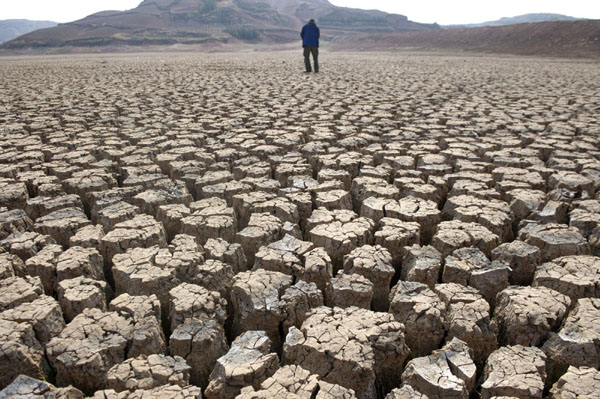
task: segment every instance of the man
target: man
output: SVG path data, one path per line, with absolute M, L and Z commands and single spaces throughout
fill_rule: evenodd
M 310 54 L 312 54 L 314 62 L 314 69 L 315 73 L 319 72 L 318 58 L 319 48 L 320 29 L 317 26 L 314 19 L 311 19 L 308 24 L 303 27 L 301 33 L 301 37 L 303 41 L 304 54 L 306 73 L 312 72 L 310 58 Z

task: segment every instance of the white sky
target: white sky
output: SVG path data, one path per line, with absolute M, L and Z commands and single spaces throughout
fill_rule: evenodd
M 427 23 L 453 24 L 476 23 L 529 13 L 545 12 L 563 14 L 583 18 L 600 19 L 600 0 L 503 0 L 497 1 L 475 0 L 412 0 L 408 1 L 392 0 L 329 0 L 335 5 L 351 7 L 382 10 L 406 15 L 412 21 Z M 50 20 L 58 22 L 67 22 L 80 19 L 95 12 L 106 10 L 122 10 L 135 8 L 142 0 L 0 0 L 0 20 L 18 18 L 36 20 Z

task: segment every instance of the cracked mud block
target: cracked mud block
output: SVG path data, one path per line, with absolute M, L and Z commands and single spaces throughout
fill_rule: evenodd
M 431 398 L 453 398 L 468 399 L 475 388 L 477 370 L 472 358 L 471 350 L 465 343 L 455 338 L 441 349 L 426 357 L 419 357 L 409 361 L 402 375 L 402 381 L 405 386 L 409 386 L 419 393 Z
M 75 235 L 70 238 L 69 243 L 72 248 L 76 246 L 86 248 L 93 248 L 97 249 L 100 248 L 101 239 L 104 237 L 105 233 L 102 227 L 98 225 L 88 225 L 78 230 Z
M 141 213 L 140 210 L 137 206 L 121 201 L 108 206 L 93 214 L 92 219 L 95 223 L 101 226 L 105 232 L 109 232 L 114 229 L 117 224 L 133 219 L 136 216 Z
M 103 258 L 95 248 L 71 247 L 66 251 L 59 254 L 56 260 L 56 267 L 57 281 L 59 282 L 66 279 L 70 279 L 81 276 L 97 280 L 104 280 L 103 265 L 104 265 Z
M 29 198 L 28 190 L 26 184 L 22 182 L 18 182 L 7 179 L 0 178 L 0 207 L 5 207 L 9 209 L 24 209 L 27 201 Z
M 580 232 L 584 237 L 589 238 L 593 231 L 600 226 L 600 201 L 596 200 L 589 200 L 585 201 L 581 201 L 577 203 L 575 208 L 569 212 L 569 225 L 578 228 Z
M 321 292 L 325 292 L 328 282 L 333 276 L 333 265 L 331 259 L 324 248 L 315 248 L 303 255 L 304 263 L 304 272 L 302 279 L 308 282 L 315 283 Z
M 171 332 L 188 319 L 215 320 L 224 325 L 227 316 L 226 312 L 227 302 L 217 291 L 210 291 L 205 288 L 195 284 L 182 283 L 169 291 L 169 304 L 168 319 L 170 323 Z
M 231 288 L 234 282 L 234 274 L 232 268 L 228 264 L 215 260 L 208 260 L 198 266 L 198 273 L 194 280 L 194 282 L 210 291 L 216 291 L 227 301 L 227 309 L 231 310 Z
M 201 388 L 194 386 L 181 387 L 177 385 L 165 385 L 148 390 L 137 390 L 133 392 L 125 391 L 118 393 L 113 390 L 107 390 L 97 391 L 91 399 L 202 399 Z
M 107 207 L 115 204 L 121 202 L 131 203 L 133 197 L 144 190 L 142 186 L 136 186 L 134 187 L 116 187 L 108 190 L 90 193 L 89 195 L 91 204 L 90 207 L 90 211 L 93 219 L 98 212 Z
M 324 302 L 323 297 L 323 293 L 317 288 L 316 284 L 300 280 L 295 284 L 286 290 L 280 299 L 284 313 L 282 325 L 283 329 L 283 336 L 287 335 L 290 327 L 300 328 L 306 317 L 306 314 L 312 309 L 323 306 Z
M 299 280 L 304 274 L 304 266 L 301 258 L 307 253 L 312 250 L 314 246 L 312 243 L 303 241 L 290 235 L 286 234 L 282 239 L 260 248 L 256 255 L 253 270 L 262 269 L 279 272 L 292 276 Z
M 403 260 L 407 253 L 405 247 L 409 247 L 420 243 L 420 225 L 414 222 L 404 222 L 398 219 L 383 217 L 379 222 L 380 228 L 375 233 L 375 244 L 380 245 L 388 250 L 392 257 L 392 264 L 397 267 L 401 265 Z
M 169 309 L 169 291 L 183 282 L 195 283 L 202 279 L 204 275 L 200 275 L 200 266 L 204 261 L 200 248 L 193 237 L 185 235 L 177 235 L 168 248 L 161 248 L 154 246 L 147 248 L 136 248 L 128 250 L 125 254 L 119 254 L 114 257 L 112 271 L 117 295 L 124 293 L 128 293 L 132 295 L 157 295 L 164 309 Z
M 369 197 L 364 200 L 361 207 L 361 211 L 360 216 L 372 219 L 378 225 L 383 217 L 389 216 L 387 210 L 397 205 L 395 200 L 377 197 Z
M 24 233 L 31 230 L 33 226 L 33 222 L 31 220 L 23 210 L 19 209 L 15 209 L 13 210 L 0 212 L 0 240 L 3 240 L 15 233 Z
M 166 234 L 162 224 L 156 221 L 152 216 L 146 215 L 139 215 L 130 220 L 117 224 L 114 229 L 102 238 L 100 250 L 106 264 L 112 264 L 114 255 L 125 253 L 128 249 L 137 248 L 147 248 L 155 245 L 161 247 L 166 247 Z
M 307 220 L 311 215 L 313 209 L 312 200 L 311 194 L 307 192 L 303 192 L 292 189 L 287 189 L 287 191 L 281 189 L 280 193 L 287 199 L 293 203 L 297 207 L 299 220 L 299 224 L 302 229 L 306 227 Z
M 101 170 L 86 170 L 74 173 L 71 178 L 62 181 L 63 186 L 68 194 L 78 194 L 86 206 L 90 206 L 90 193 L 95 192 L 108 190 L 118 186 L 117 182 L 112 175 Z
M 57 296 L 66 321 L 69 322 L 85 309 L 99 309 L 103 311 L 107 309 L 107 294 L 110 294 L 110 289 L 106 282 L 84 277 L 78 277 L 71 279 L 63 280 L 58 283 L 57 290 Z
M 321 380 L 318 376 L 313 374 L 299 366 L 292 365 L 280 368 L 274 375 L 263 382 L 258 390 L 251 387 L 247 387 L 243 389 L 241 394 L 236 397 L 236 399 L 266 399 L 279 398 L 300 399 L 304 398 L 325 399 L 356 399 L 354 391 L 335 384 L 331 384 Z
M 50 370 L 44 356 L 44 349 L 35 337 L 34 331 L 31 325 L 27 323 L 18 323 L 0 318 L 0 387 L 5 387 L 11 383 L 20 374 L 26 375 L 37 379 L 44 380 L 50 375 Z
M 466 286 L 470 286 L 478 290 L 489 303 L 494 306 L 497 293 L 509 286 L 509 278 L 511 270 L 507 263 L 500 261 L 496 261 L 490 262 L 486 256 L 479 248 L 470 248 L 462 248 L 455 250 L 451 256 L 446 257 L 442 278 L 442 282 L 447 283 L 457 283 Z
M 344 170 L 330 169 L 324 168 L 326 169 L 322 169 L 318 172 L 317 179 L 319 183 L 323 183 L 332 180 L 341 181 L 345 190 L 350 190 L 352 185 L 352 177 L 349 172 Z
M 174 182 L 164 189 L 159 189 L 156 187 L 155 189 L 147 190 L 138 194 L 132 198 L 132 203 L 139 208 L 141 212 L 154 216 L 156 216 L 159 207 L 164 205 L 173 204 L 182 204 L 187 206 L 194 200 L 182 181 Z
M 557 189 L 565 189 L 577 194 L 578 197 L 583 198 L 593 198 L 595 192 L 593 180 L 583 175 L 574 172 L 566 171 L 559 171 L 549 177 L 548 183 L 550 188 Z
M 132 333 L 127 348 L 127 357 L 136 357 L 140 355 L 148 355 L 165 353 L 166 349 L 165 339 L 161 324 L 161 308 L 159 300 L 155 295 L 145 296 L 131 296 L 127 294 L 123 294 L 111 301 L 109 310 L 116 313 L 132 322 Z
M 195 237 L 203 245 L 209 238 L 221 238 L 227 241 L 232 242 L 235 236 L 236 230 L 236 221 L 233 208 L 229 208 L 223 205 L 216 207 L 203 207 L 199 209 L 193 206 L 198 204 L 194 203 L 191 208 L 193 212 L 190 216 L 185 217 L 181 219 L 182 233 Z M 208 200 L 214 200 L 213 197 Z
M 383 198 L 393 200 L 398 200 L 400 197 L 400 190 L 395 186 L 390 184 L 385 180 L 381 178 L 359 176 L 352 181 L 352 186 L 351 191 L 353 200 L 359 210 L 362 204 L 367 198 L 372 197 Z
M 484 381 L 481 387 L 481 399 L 488 399 L 505 396 L 523 399 L 542 398 L 546 376 L 546 356 L 539 348 L 517 345 L 501 347 L 490 355 L 486 363 L 483 376 Z
M 80 391 L 73 387 L 61 388 L 57 388 L 51 384 L 25 375 L 19 375 L 6 388 L 0 391 L 0 397 L 7 399 L 84 399 L 85 395 Z
M 329 191 L 317 192 L 315 198 L 315 207 L 322 207 L 331 210 L 339 209 L 343 209 L 352 210 L 352 198 L 350 192 L 342 190 L 333 190 Z
M 218 359 L 226 353 L 229 349 L 227 343 L 224 330 L 222 324 L 214 320 L 204 320 L 193 318 L 187 320 L 173 331 L 170 337 L 169 348 L 171 356 L 178 356 L 184 359 L 191 368 L 190 375 L 190 381 L 194 384 L 206 388 L 208 384 L 208 378 Z
M 209 384 L 204 393 L 207 399 L 232 399 L 238 396 L 243 388 L 248 386 L 259 387 L 261 383 L 274 374 L 279 368 L 279 359 L 276 353 L 271 353 L 271 342 L 264 331 L 248 331 L 237 337 L 233 342 L 228 352 L 218 359 L 209 378 Z
M 53 295 L 57 281 L 57 264 L 59 256 L 64 252 L 61 246 L 53 244 L 46 246 L 34 256 L 30 258 L 25 262 L 25 266 L 29 275 L 40 277 L 44 287 L 44 291 L 49 295 Z
M 52 237 L 33 232 L 25 232 L 21 233 L 16 233 L 12 234 L 0 242 L 0 249 L 4 248 L 8 252 L 17 256 L 24 261 L 37 254 L 44 247 L 51 244 L 56 244 L 56 241 Z
M 252 214 L 255 213 L 255 207 L 263 203 L 277 198 L 277 194 L 263 191 L 254 191 L 236 195 L 232 199 L 232 205 L 234 209 L 241 228 L 242 227 L 246 227 Z
M 207 171 L 203 176 L 196 179 L 195 183 L 195 187 L 196 193 L 200 194 L 203 188 L 207 186 L 223 183 L 225 183 L 234 179 L 234 176 L 229 171 L 223 170 L 218 171 Z
M 167 238 L 168 242 L 172 241 L 174 237 L 183 231 L 182 219 L 191 215 L 191 210 L 184 204 L 169 204 L 165 205 L 162 205 L 158 207 L 156 219 L 163 224 L 164 227 L 167 234 Z
M 512 213 L 508 204 L 503 201 L 490 199 L 484 200 L 472 196 L 464 195 L 449 198 L 444 205 L 443 216 L 446 220 L 459 220 L 466 223 L 477 223 L 485 227 L 500 237 L 502 241 L 509 241 L 513 239 L 512 224 Z
M 234 274 L 236 274 L 247 270 L 247 260 L 242 247 L 240 244 L 232 243 L 229 242 L 220 238 L 215 239 L 208 239 L 205 244 L 204 247 L 206 258 L 216 260 L 230 265 L 233 270 Z
M 522 287 L 512 286 L 500 292 L 497 297 L 494 317 L 499 329 L 499 342 L 504 345 L 515 345 L 538 346 L 543 344 L 551 332 L 556 331 L 560 326 L 571 304 L 570 298 L 546 287 Z
M 242 245 L 249 265 L 254 265 L 255 256 L 261 246 L 265 246 L 278 240 L 281 238 L 283 223 L 279 218 L 268 213 L 254 213 L 251 216 L 247 226 L 235 235 L 235 240 Z
M 312 169 L 310 165 L 303 163 L 291 164 L 293 163 L 284 163 L 282 164 L 278 164 L 274 169 L 273 177 L 278 180 L 282 187 L 288 187 L 289 179 L 295 176 L 312 176 Z
M 405 325 L 405 340 L 414 356 L 421 356 L 429 354 L 434 350 L 438 348 L 445 336 L 444 323 L 446 312 L 446 306 L 434 292 L 424 284 L 416 282 L 407 282 L 401 281 L 391 290 L 389 311 L 397 321 Z
M 517 220 L 522 220 L 530 217 L 531 213 L 542 210 L 546 203 L 546 193 L 540 190 L 522 189 L 516 189 L 507 192 L 505 198 L 510 205 L 510 209 Z
M 241 181 L 232 180 L 232 181 L 210 185 L 204 186 L 201 191 L 197 193 L 199 198 L 207 198 L 216 197 L 220 198 L 224 200 L 230 205 L 232 204 L 234 196 L 239 194 L 251 192 L 254 188 L 252 186 Z
M 375 224 L 371 219 L 362 217 L 356 218 L 355 214 L 351 213 L 351 218 L 346 219 L 337 215 L 335 220 L 328 223 L 319 224 L 309 230 L 310 241 L 314 243 L 315 246 L 324 248 L 332 259 L 334 266 L 340 267 L 343 261 L 343 257 L 348 254 L 353 250 L 364 245 L 368 245 L 372 243 L 373 235 Z M 324 210 L 320 208 L 312 214 L 311 220 L 317 211 Z
M 54 298 L 44 295 L 30 302 L 23 303 L 11 309 L 6 310 L 0 313 L 0 319 L 12 321 L 19 323 L 26 323 L 32 326 L 34 330 L 36 339 L 43 345 L 59 334 L 65 328 L 65 322 L 59 304 Z
M 478 291 L 473 288 L 453 283 L 436 285 L 434 290 L 446 306 L 446 315 L 444 321 L 447 341 L 457 338 L 467 343 L 473 352 L 473 358 L 477 365 L 482 365 L 489 354 L 497 349 L 497 327 L 495 321 L 491 319 L 491 312 L 489 304 Z
M 24 208 L 29 217 L 34 220 L 58 210 L 70 208 L 78 208 L 82 209 L 83 205 L 79 196 L 73 194 L 69 195 L 64 195 L 56 197 L 35 197 L 28 200 Z
M 19 277 L 11 277 L 0 280 L 0 311 L 3 311 L 14 308 L 24 303 L 31 302 L 43 295 L 44 292 L 42 283 L 39 277 L 24 276 L 23 278 Z
M 600 257 L 600 227 L 597 227 L 592 233 L 589 238 L 589 242 L 591 249 L 593 255 L 599 257 Z
M 575 307 L 569 314 L 561 328 L 558 332 L 551 334 L 549 339 L 545 343 L 542 348 L 547 356 L 551 376 L 556 378 L 563 374 L 569 366 L 580 367 L 593 367 L 597 369 L 600 367 L 600 298 L 584 298 L 577 301 Z
M 325 302 L 327 306 L 334 307 L 346 308 L 354 306 L 366 309 L 371 309 L 371 305 L 373 301 L 374 290 L 373 283 L 361 275 L 353 274 L 345 274 L 340 271 L 336 277 L 330 279 L 327 284 L 325 291 Z
M 600 297 L 600 258 L 591 256 L 565 256 L 543 264 L 537 267 L 533 281 L 533 286 L 543 286 L 559 292 L 569 297 L 573 306 L 579 298 L 589 297 L 596 298 Z
M 543 262 L 547 262 L 562 256 L 573 255 L 588 255 L 591 253 L 589 244 L 576 228 L 561 224 L 547 224 L 529 223 L 519 231 L 519 239 L 529 244 L 540 248 Z
M 520 240 L 516 240 L 509 243 L 502 244 L 493 250 L 491 253 L 493 261 L 504 261 L 511 269 L 509 280 L 511 284 L 518 285 L 531 285 L 536 268 L 541 262 L 542 256 L 539 248 L 528 244 Z
M 0 280 L 7 279 L 13 277 L 23 277 L 27 275 L 27 271 L 23 262 L 20 258 L 15 255 L 4 253 L 0 253 Z
M 233 335 L 238 336 L 244 332 L 254 330 L 265 331 L 275 348 L 280 346 L 281 339 L 279 331 L 280 324 L 285 316 L 284 303 L 280 298 L 292 284 L 292 277 L 281 273 L 259 269 L 254 271 L 241 273 L 235 276 L 233 286 L 231 290 L 231 298 L 234 310 L 233 329 Z
M 386 392 L 399 385 L 399 372 L 410 351 L 404 340 L 404 326 L 394 320 L 392 314 L 375 312 L 354 307 L 345 309 L 321 307 L 311 311 L 300 329 L 291 328 L 286 338 L 283 354 L 285 365 L 296 364 L 317 375 L 325 381 L 355 390 L 358 399 L 373 399 L 377 397 L 377 386 Z
M 83 313 L 74 318 L 61 333 L 58 337 L 51 340 L 46 347 L 46 353 L 50 362 L 56 373 L 57 385 L 67 385 L 71 384 L 89 394 L 103 387 L 106 374 L 111 367 L 124 361 L 127 354 L 127 348 L 132 332 L 132 322 L 114 312 L 106 312 L 96 309 L 86 309 Z
M 442 256 L 433 246 L 421 246 L 415 245 L 405 247 L 404 250 L 406 253 L 402 263 L 401 274 L 401 279 L 405 281 L 410 281 L 419 282 L 427 285 L 432 289 L 439 280 L 442 267 Z
M 343 266 L 345 274 L 357 274 L 362 276 L 369 280 L 373 285 L 373 299 L 372 303 L 374 311 L 387 311 L 389 308 L 389 301 L 391 281 L 396 271 L 392 265 L 392 256 L 387 249 L 379 245 L 374 246 L 368 245 L 364 245 L 354 250 L 344 257 L 344 262 Z
M 483 226 L 477 223 L 468 223 L 460 221 L 446 221 L 440 223 L 432 240 L 432 245 L 441 253 L 443 258 L 445 258 L 457 249 L 465 247 L 477 247 L 487 256 L 491 256 L 491 251 L 499 245 L 501 241 L 498 235 L 493 233 Z
M 431 399 L 426 395 L 421 393 L 415 390 L 409 385 L 404 385 L 400 388 L 397 388 L 391 391 L 384 399 Z
M 396 218 L 408 222 L 417 222 L 421 227 L 421 242 L 430 242 L 440 221 L 440 216 L 441 212 L 438 210 L 438 206 L 435 202 L 415 197 L 406 197 L 385 207 L 386 217 Z
M 595 399 L 599 398 L 598 387 L 600 384 L 600 372 L 598 369 L 585 367 L 570 367 L 567 371 L 552 387 L 549 393 L 549 399 Z
M 539 211 L 534 212 L 529 215 L 529 219 L 537 221 L 541 223 L 548 224 L 564 224 L 568 223 L 568 211 L 570 207 L 570 201 L 560 202 L 561 201 L 551 200 L 552 196 L 553 195 L 549 194 L 550 200 L 547 201 L 543 208 Z
M 173 357 L 153 354 L 148 356 L 142 355 L 133 359 L 129 359 L 119 364 L 114 366 L 107 372 L 106 381 L 106 388 L 111 389 L 117 392 L 143 390 L 150 390 L 154 388 L 169 385 L 174 385 L 185 387 L 189 385 L 190 375 L 190 368 L 184 359 L 178 356 Z
M 39 233 L 51 236 L 59 244 L 65 247 L 68 247 L 70 238 L 75 235 L 78 230 L 86 226 L 91 224 L 91 223 L 81 208 L 65 208 L 51 213 L 45 216 L 38 218 L 34 226 L 34 230 Z

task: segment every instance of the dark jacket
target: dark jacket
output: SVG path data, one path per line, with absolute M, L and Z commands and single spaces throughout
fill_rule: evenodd
M 319 47 L 320 30 L 314 22 L 310 22 L 303 27 L 301 32 L 301 36 L 303 40 L 303 47 Z

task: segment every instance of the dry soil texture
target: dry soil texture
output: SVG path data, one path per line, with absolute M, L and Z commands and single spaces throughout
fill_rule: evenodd
M 0 67 L 0 397 L 121 398 L 494 398 L 598 398 L 600 343 L 600 71 L 596 63 L 526 59 L 406 55 L 322 54 L 320 74 L 303 75 L 300 52 L 275 54 L 96 56 L 3 58 Z

